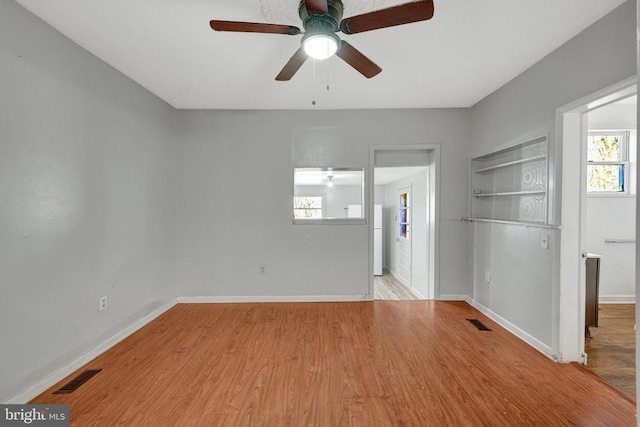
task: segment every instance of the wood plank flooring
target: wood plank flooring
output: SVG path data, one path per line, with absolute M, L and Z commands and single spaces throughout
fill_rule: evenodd
M 418 298 L 405 286 L 401 283 L 386 270 L 384 270 L 382 276 L 374 276 L 374 298 L 377 300 L 417 300 Z
M 587 367 L 613 385 L 619 388 L 631 396 L 636 398 L 635 377 L 635 333 L 634 329 L 635 319 L 635 304 L 599 304 L 599 327 L 590 327 L 592 339 L 585 341 L 585 351 L 588 355 Z
M 32 403 L 70 403 L 71 425 L 78 426 L 386 426 L 635 426 L 635 404 L 581 366 L 554 363 L 463 302 L 419 301 L 377 301 L 373 302 L 328 303 L 179 304 L 78 371 L 97 367 L 103 370 L 71 395 L 50 394 L 76 374 L 34 399 Z M 477 318 L 494 330 L 479 332 L 465 318 Z

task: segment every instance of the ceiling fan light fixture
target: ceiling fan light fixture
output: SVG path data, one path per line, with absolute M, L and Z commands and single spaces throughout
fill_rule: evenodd
M 319 34 L 311 34 L 303 38 L 302 43 L 305 53 L 311 58 L 319 60 L 324 60 L 329 58 L 337 52 L 340 41 L 337 35 L 321 33 Z

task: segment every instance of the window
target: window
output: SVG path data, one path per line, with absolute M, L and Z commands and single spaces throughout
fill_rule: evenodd
M 410 232 L 409 228 L 410 224 L 410 207 L 409 192 L 400 192 L 399 209 L 399 217 L 398 221 L 400 229 L 399 232 L 399 237 L 403 239 L 410 239 Z
M 303 219 L 322 218 L 322 197 L 304 196 L 302 197 L 294 197 L 294 218 L 299 219 Z
M 364 170 L 360 168 L 294 168 L 293 209 L 293 220 L 294 224 L 364 223 Z
M 587 149 L 588 151 L 587 158 L 588 162 L 587 167 L 587 192 L 592 193 L 628 193 L 628 171 L 629 167 L 628 156 L 628 150 L 629 132 L 625 131 L 590 131 L 588 135 Z

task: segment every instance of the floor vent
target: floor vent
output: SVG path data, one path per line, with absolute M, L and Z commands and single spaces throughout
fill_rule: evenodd
M 489 328 L 480 321 L 477 319 L 465 319 L 475 326 L 478 330 L 483 331 L 491 331 L 491 329 Z
M 81 373 L 75 378 L 57 390 L 52 393 L 54 394 L 68 394 L 72 393 L 98 373 L 103 369 L 93 369 L 91 370 L 87 370 Z

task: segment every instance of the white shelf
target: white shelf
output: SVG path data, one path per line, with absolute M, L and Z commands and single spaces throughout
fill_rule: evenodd
M 465 221 L 474 222 L 479 222 L 496 223 L 503 224 L 516 225 L 528 227 L 532 227 L 550 229 L 561 229 L 561 227 L 557 225 L 540 223 L 523 221 L 518 221 L 500 220 L 485 218 L 478 218 L 466 217 L 461 219 Z
M 496 165 L 478 169 L 473 172 L 480 173 L 492 171 L 499 169 L 517 165 L 540 160 L 546 160 L 547 156 L 545 155 L 537 155 L 539 156 L 525 158 L 507 162 L 501 163 Z
M 485 193 L 473 194 L 474 197 L 488 197 L 511 196 L 518 196 L 542 194 L 546 194 L 546 190 L 536 190 L 534 191 L 521 191 L 509 192 L 489 193 Z
M 479 221 L 494 222 L 509 224 L 520 224 L 529 226 L 549 224 L 549 175 L 548 136 L 544 135 L 471 159 L 471 187 L 469 216 Z

